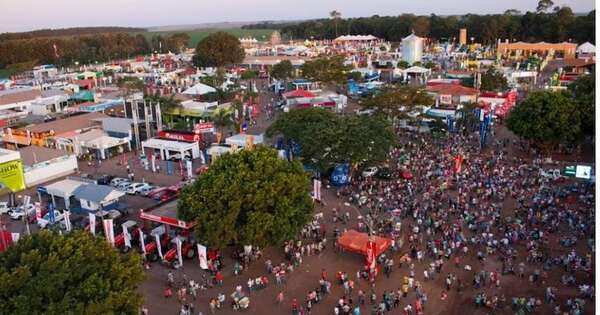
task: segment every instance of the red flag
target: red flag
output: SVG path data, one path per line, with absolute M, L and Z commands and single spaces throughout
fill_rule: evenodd
M 458 154 L 454 159 L 454 173 L 457 174 L 461 172 L 463 159 L 464 159 L 462 155 L 460 154 Z

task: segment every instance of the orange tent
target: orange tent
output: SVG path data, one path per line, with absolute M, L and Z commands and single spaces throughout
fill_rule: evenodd
M 338 239 L 338 245 L 344 249 L 353 252 L 361 254 L 367 256 L 367 242 L 369 241 L 369 237 L 367 233 L 362 233 L 355 230 L 350 230 L 343 233 Z M 376 252 L 377 256 L 378 256 L 389 248 L 392 244 L 392 240 L 390 239 L 377 236 L 372 236 L 373 240 L 376 244 Z

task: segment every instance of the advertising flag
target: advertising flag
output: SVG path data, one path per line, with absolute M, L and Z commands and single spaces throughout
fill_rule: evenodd
M 63 213 L 64 216 L 65 226 L 66 231 L 69 232 L 72 230 L 72 227 L 70 219 L 70 211 L 65 210 Z
M 122 228 L 123 232 L 125 246 L 126 246 L 129 248 L 131 248 L 131 235 L 130 235 L 128 230 L 125 224 L 122 224 Z
M 183 266 L 182 253 L 182 242 L 180 238 L 178 237 L 175 238 L 176 242 L 177 256 L 179 263 L 180 266 Z
M 200 268 L 204 270 L 208 269 L 207 254 L 207 248 L 204 246 L 200 244 L 197 244 L 199 261 Z
M 114 245 L 114 234 L 113 219 L 107 219 L 103 220 L 104 231 L 106 239 L 113 247 Z
M 158 234 L 154 234 L 157 247 L 157 250 L 160 258 L 163 259 L 162 248 L 161 249 L 160 235 Z
M 92 235 L 95 235 L 96 225 L 96 218 L 95 214 L 91 213 L 89 213 L 89 228 Z
M 145 242 L 144 238 L 144 234 L 141 228 L 138 228 L 139 230 L 140 244 L 142 253 L 145 255 L 146 255 Z
M 376 266 L 376 250 L 377 250 L 375 242 L 369 240 L 367 243 L 367 249 L 366 247 L 367 253 L 367 263 L 368 267 L 372 270 L 374 270 Z
M 55 222 L 55 209 L 53 204 L 49 204 L 48 207 L 48 215 L 50 224 L 54 224 Z

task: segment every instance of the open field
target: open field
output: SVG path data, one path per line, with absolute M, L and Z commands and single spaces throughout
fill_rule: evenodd
M 232 34 L 238 38 L 247 37 L 253 37 L 259 40 L 269 40 L 271 33 L 275 30 L 271 29 L 249 29 L 233 28 L 229 29 L 203 29 L 191 30 L 179 31 L 157 32 L 144 32 L 143 34 L 149 42 L 153 35 L 160 35 L 164 37 L 168 36 L 174 33 L 183 32 L 187 33 L 190 37 L 190 41 L 188 43 L 188 47 L 195 47 L 200 40 L 207 36 L 211 33 L 219 31 L 223 31 Z

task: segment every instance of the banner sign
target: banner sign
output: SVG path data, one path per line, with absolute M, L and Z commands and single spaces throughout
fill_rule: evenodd
M 178 237 L 175 238 L 176 244 L 177 255 L 178 261 L 180 266 L 183 266 L 182 251 L 182 242 L 180 238 Z
M 214 123 L 212 122 L 207 122 L 203 123 L 199 123 L 194 126 L 194 133 L 198 134 L 203 133 L 214 133 L 215 131 Z
M 22 161 L 20 160 L 14 160 L 0 164 L 0 184 L 6 187 L 13 192 L 17 192 L 25 189 L 25 181 L 24 177 Z
M 321 181 L 317 179 L 314 179 L 313 182 L 313 198 L 316 200 L 320 201 L 321 199 Z
M 171 140 L 189 142 L 198 142 L 202 140 L 202 135 L 189 132 L 171 131 L 160 131 L 159 134 L 159 138 L 169 140 Z

